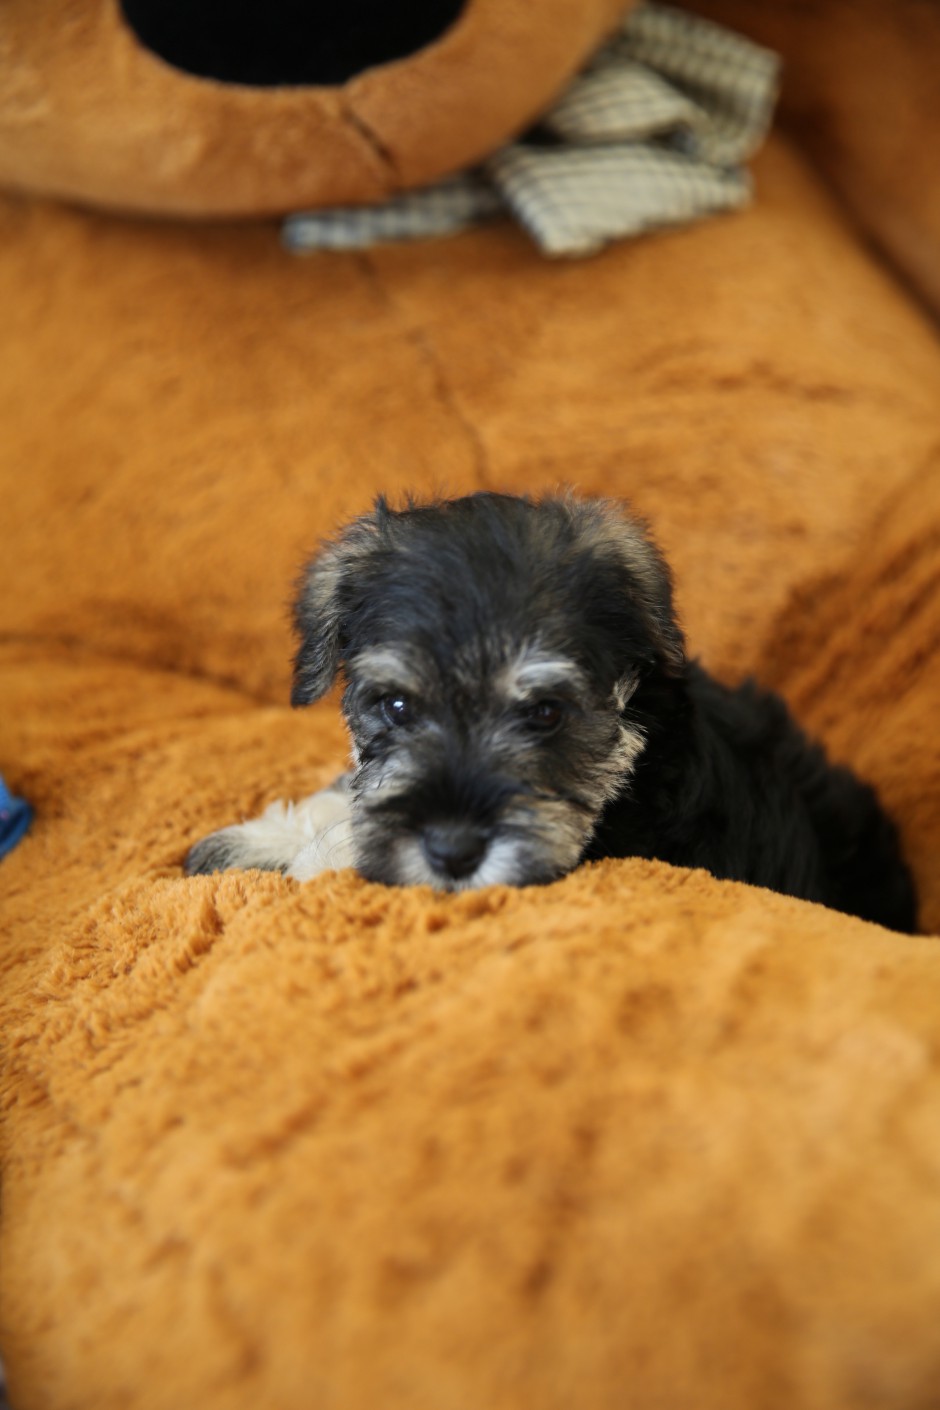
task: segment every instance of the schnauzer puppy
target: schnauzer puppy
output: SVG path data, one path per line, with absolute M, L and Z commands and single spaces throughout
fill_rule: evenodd
M 258 819 L 214 833 L 192 848 L 186 864 L 190 874 L 234 867 L 277 869 L 304 880 L 327 868 L 355 865 L 366 878 L 394 885 L 425 884 L 444 890 L 550 882 L 588 858 L 651 857 L 816 901 L 905 932 L 915 928 L 915 897 L 893 827 L 871 790 L 802 735 L 779 698 L 749 684 L 730 690 L 689 659 L 673 608 L 669 569 L 641 526 L 611 502 L 560 497 L 531 500 L 492 493 L 393 510 L 382 500 L 322 549 L 305 571 L 294 611 L 299 640 L 291 702 L 300 707 L 320 699 L 343 671 L 343 709 L 353 740 L 353 768 L 332 786 L 296 805 L 275 803 Z

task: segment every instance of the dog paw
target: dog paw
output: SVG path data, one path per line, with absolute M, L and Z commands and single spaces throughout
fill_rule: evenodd
M 286 869 L 287 875 L 301 882 L 310 880 L 324 872 L 343 869 L 354 865 L 354 852 L 349 794 L 347 788 L 334 786 L 310 797 L 296 807 L 293 816 L 298 835 L 302 840 L 302 844 Z
M 183 868 L 188 875 L 209 874 L 235 868 L 282 872 L 300 881 L 308 880 L 322 872 L 353 865 L 349 780 L 344 776 L 331 786 L 296 803 L 277 801 L 271 803 L 259 817 L 216 831 L 195 844 L 186 856 Z
M 211 834 L 196 843 L 188 852 L 184 861 L 184 873 L 190 876 L 210 874 L 245 865 L 240 859 L 240 850 L 237 837 L 238 828 L 226 828 Z

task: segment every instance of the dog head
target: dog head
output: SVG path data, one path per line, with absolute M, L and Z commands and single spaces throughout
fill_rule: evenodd
M 454 890 L 499 883 L 519 885 L 549 881 L 578 864 L 606 804 L 625 788 L 646 741 L 629 703 L 642 678 L 650 672 L 678 679 L 685 667 L 683 638 L 673 615 L 669 570 L 639 524 L 611 502 L 560 497 L 532 500 L 492 494 L 392 510 L 380 498 L 371 514 L 356 520 L 314 558 L 302 578 L 294 613 L 299 639 L 291 703 L 302 706 L 321 698 L 342 670 L 346 685 L 342 706 L 355 746 L 353 829 L 358 868 L 370 880 Z

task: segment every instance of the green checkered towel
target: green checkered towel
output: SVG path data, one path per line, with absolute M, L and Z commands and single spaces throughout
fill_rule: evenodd
M 743 207 L 751 197 L 750 177 L 742 164 L 757 150 L 770 125 L 777 89 L 780 62 L 775 54 L 714 24 L 666 6 L 648 4 L 632 12 L 617 35 L 603 47 L 557 103 L 523 139 L 499 150 L 476 170 L 371 207 L 334 208 L 288 216 L 283 225 L 283 242 L 293 251 L 364 248 L 378 242 L 447 234 L 503 212 L 514 215 L 548 256 L 582 256 L 598 251 L 609 241 Z

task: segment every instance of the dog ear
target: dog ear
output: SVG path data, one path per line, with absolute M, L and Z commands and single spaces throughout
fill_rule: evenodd
M 343 578 L 342 551 L 339 545 L 328 545 L 310 562 L 301 579 L 294 605 L 294 623 L 300 642 L 295 656 L 291 694 L 291 705 L 296 707 L 310 704 L 321 698 L 332 686 L 340 665 L 342 624 L 341 589 Z
M 295 656 L 290 703 L 296 707 L 314 703 L 326 694 L 336 679 L 344 654 L 351 588 L 387 517 L 384 501 L 376 502 L 375 514 L 357 519 L 335 540 L 325 544 L 309 563 L 300 577 L 293 609 L 294 626 L 300 642 Z
M 656 655 L 657 662 L 667 675 L 678 676 L 686 663 L 685 639 L 675 614 L 671 573 L 665 559 L 652 540 L 644 522 L 620 504 L 607 500 L 570 498 L 567 507 L 574 518 L 579 539 L 594 551 L 613 554 L 629 576 L 632 597 L 639 603 Z

